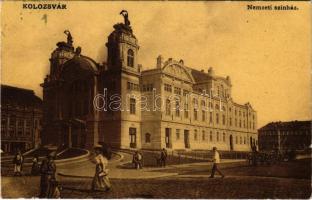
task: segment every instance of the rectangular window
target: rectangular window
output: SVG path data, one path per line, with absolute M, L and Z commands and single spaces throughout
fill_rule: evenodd
M 171 103 L 169 99 L 167 99 L 166 102 L 166 115 L 170 115 L 171 113 Z
M 205 141 L 206 140 L 205 135 L 205 131 L 202 131 L 202 140 Z
M 210 141 L 213 141 L 213 138 L 212 131 L 210 131 Z
M 197 120 L 197 110 L 198 109 L 194 108 L 194 120 Z
M 26 121 L 26 128 L 25 133 L 26 135 L 30 135 L 31 133 L 31 121 L 32 120 L 28 119 Z
M 202 110 L 202 121 L 205 121 L 206 119 L 206 111 L 204 110 Z
M 197 134 L 197 130 L 195 128 L 194 133 L 194 139 L 196 142 L 198 138 Z
M 5 116 L 2 116 L 1 121 L 1 133 L 2 133 L 6 134 L 7 122 L 7 120 Z
M 135 114 L 136 112 L 136 102 L 135 98 L 130 98 L 130 114 Z
M 219 142 L 219 132 L 217 132 L 217 142 Z
M 180 129 L 176 129 L 176 140 L 179 140 L 180 138 Z
M 17 129 L 18 127 L 17 133 L 18 135 L 22 135 L 23 134 L 24 124 L 24 120 L 23 119 L 19 119 L 18 121 L 17 119 L 17 127 L 18 125 Z
M 188 105 L 186 102 L 184 105 L 184 117 L 187 118 L 188 118 Z
M 213 112 L 209 112 L 209 123 L 212 123 L 213 122 L 212 113 Z
M 219 124 L 219 115 L 220 114 L 216 113 L 216 123 Z
M 176 102 L 176 117 L 179 117 L 180 115 L 180 104 L 179 100 L 176 100 L 175 104 Z
M 226 119 L 224 114 L 223 116 L 222 114 L 222 123 L 224 126 L 226 122 L 225 118 Z
M 127 83 L 127 89 L 130 90 L 139 91 L 140 89 L 139 85 L 134 83 L 128 82 Z M 142 91 L 145 91 L 146 89 L 146 85 L 142 85 Z
M 181 88 L 175 87 L 174 88 L 174 94 L 181 95 Z
M 172 92 L 172 86 L 168 84 L 164 84 L 164 90 L 168 92 Z
M 189 94 L 189 91 L 187 90 L 183 90 L 183 96 L 185 96 Z

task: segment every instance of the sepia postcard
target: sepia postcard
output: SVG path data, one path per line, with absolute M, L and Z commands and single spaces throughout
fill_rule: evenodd
M 1 13 L 1 198 L 140 199 L 307 199 L 311 198 L 311 35 L 311 3 L 307 1 L 98 1 L 59 1 L 31 0 L 15 1 L 5 0 L 0 3 Z

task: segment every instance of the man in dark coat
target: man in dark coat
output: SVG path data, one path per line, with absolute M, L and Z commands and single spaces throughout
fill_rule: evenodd
M 43 160 L 40 169 L 41 176 L 40 185 L 40 193 L 39 198 L 51 198 L 51 194 L 53 193 L 53 188 L 51 184 L 55 179 L 56 167 L 54 160 L 55 156 L 56 156 L 54 151 L 47 156 L 47 159 Z
M 161 162 L 161 166 L 166 167 L 167 152 L 165 148 L 163 148 L 161 152 L 161 157 L 160 155 Z

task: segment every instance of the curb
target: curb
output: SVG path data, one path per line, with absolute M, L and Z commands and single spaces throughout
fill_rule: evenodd
M 55 164 L 66 164 L 64 163 L 75 161 L 86 158 L 90 156 L 90 151 L 83 149 L 83 150 L 87 152 L 86 153 L 82 155 L 75 157 L 64 159 L 54 160 Z M 12 166 L 13 164 L 12 162 L 8 163 L 10 161 L 4 161 L 6 162 L 1 162 L 1 165 L 4 166 L 8 166 L 8 165 Z M 26 162 L 28 163 L 24 163 L 23 166 L 32 166 L 32 162 Z M 46 157 L 43 156 L 38 158 L 43 159 Z M 27 158 L 30 160 L 33 158 Z
M 180 174 L 176 173 L 164 173 L 166 174 L 152 175 L 145 176 L 139 177 L 135 177 L 119 178 L 109 177 L 109 179 L 148 179 L 159 178 L 173 176 L 177 176 Z M 93 177 L 91 176 L 87 176 L 71 175 L 61 173 L 57 173 L 57 175 L 64 177 L 73 178 L 78 178 L 93 179 Z
M 87 152 L 87 153 L 80 156 L 75 157 L 71 158 L 56 160 L 55 159 L 55 164 L 59 164 L 61 163 L 73 161 L 78 160 L 84 158 L 86 158 L 90 156 L 90 151 L 85 149 L 82 149 Z

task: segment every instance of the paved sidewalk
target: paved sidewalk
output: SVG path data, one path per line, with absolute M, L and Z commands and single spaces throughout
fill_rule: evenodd
M 212 163 L 210 162 L 189 163 L 185 164 L 174 165 L 170 165 L 165 168 L 157 167 L 153 167 L 145 168 L 138 170 L 134 169 L 124 168 L 123 165 L 132 161 L 132 156 L 131 154 L 119 152 L 122 158 L 119 162 L 109 162 L 108 169 L 109 167 L 109 177 L 115 179 L 143 179 L 164 177 L 171 176 L 175 176 L 179 174 L 173 170 L 175 169 L 188 168 L 194 166 L 207 166 L 207 169 L 211 168 Z M 67 177 L 72 177 L 93 178 L 95 171 L 95 165 L 89 160 L 84 162 L 72 165 L 66 165 L 58 167 L 58 172 L 60 176 Z M 232 160 L 226 159 L 221 161 L 223 163 L 234 163 L 245 162 L 245 160 Z

